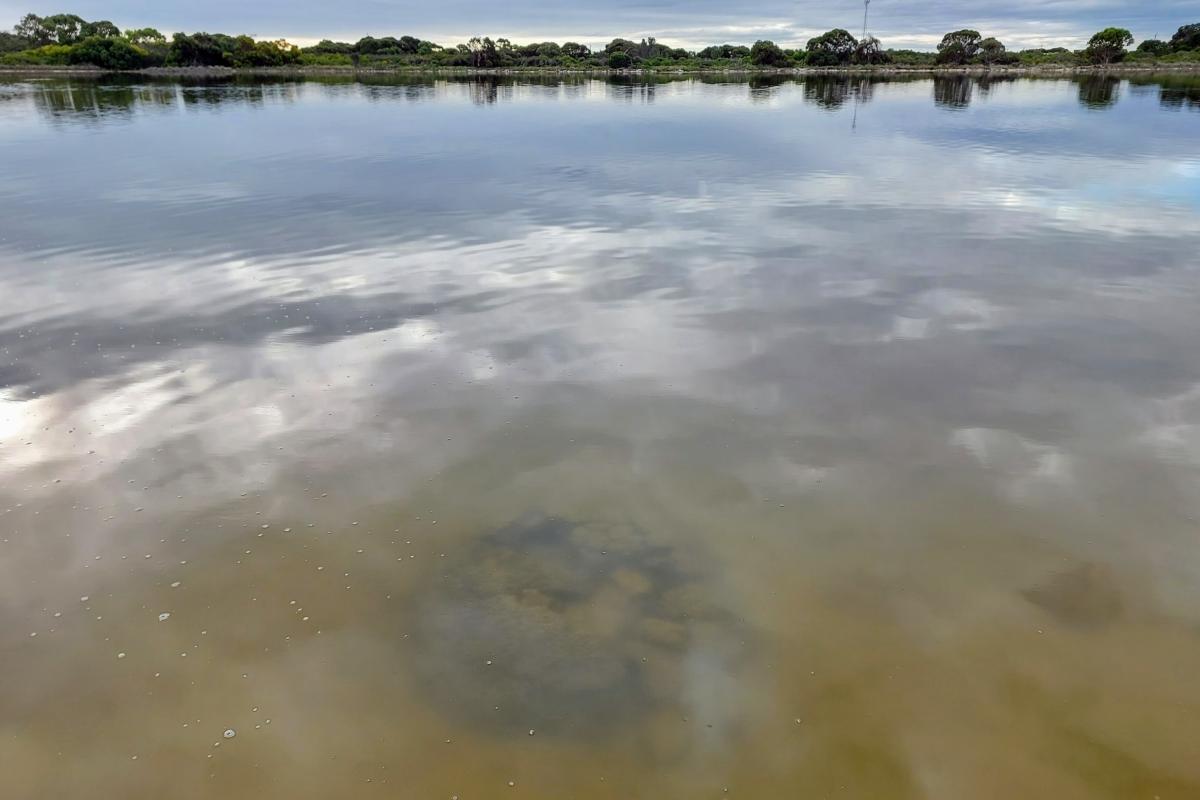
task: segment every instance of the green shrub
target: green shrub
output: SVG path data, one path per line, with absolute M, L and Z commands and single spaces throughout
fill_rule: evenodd
M 318 52 L 302 52 L 299 57 L 299 64 L 306 66 L 353 66 L 354 60 L 350 54 L 340 53 L 319 53 Z
M 6 54 L 0 58 L 0 63 L 7 65 L 66 65 L 70 63 L 69 59 L 72 47 L 67 45 L 46 45 L 38 48 Z
M 96 36 L 86 39 L 71 47 L 68 57 L 69 63 L 77 65 L 90 65 L 109 70 L 132 70 L 141 69 L 149 64 L 149 56 L 145 51 L 120 38 L 108 38 Z
M 751 49 L 750 54 L 751 63 L 757 66 L 774 67 L 783 67 L 790 66 L 791 62 L 785 52 L 772 41 L 760 40 L 755 43 Z
M 1186 52 L 1196 50 L 1200 50 L 1200 23 L 1192 24 L 1181 26 L 1171 40 L 1169 46 L 1173 52 Z
M 847 31 L 843 29 L 834 29 L 820 36 L 809 40 L 806 47 L 807 55 L 806 61 L 808 65 L 816 67 L 834 67 L 848 64 L 858 46 L 857 40 Z
M 1171 52 L 1171 46 L 1166 42 L 1155 39 L 1150 39 L 1142 42 L 1137 46 L 1136 54 L 1155 56 L 1161 56 Z
M 608 55 L 608 67 L 615 69 L 625 69 L 630 68 L 633 62 L 631 57 L 628 53 L 621 51 L 614 51 Z
M 1021 65 L 1028 66 L 1057 65 L 1066 66 L 1074 66 L 1081 63 L 1081 56 L 1065 48 L 1042 49 L 1038 48 L 1024 50 L 1017 54 Z

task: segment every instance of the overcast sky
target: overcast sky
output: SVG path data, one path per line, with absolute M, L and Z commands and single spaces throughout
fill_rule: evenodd
M 0 25 L 7 28 L 26 13 L 73 12 L 89 20 L 109 19 L 122 28 L 153 26 L 165 32 L 201 30 L 287 39 L 303 44 L 322 38 L 353 41 L 364 35 L 412 35 L 451 45 L 475 35 L 505 36 L 515 41 L 572 40 L 594 45 L 618 36 L 634 39 L 649 35 L 674 46 L 692 47 L 724 42 L 749 43 L 765 37 L 787 46 L 801 46 L 811 36 L 837 26 L 859 33 L 862 27 L 862 0 L 748 0 L 734 4 L 723 0 L 363 0 L 158 0 L 66 0 L 49 8 L 27 0 L 0 0 Z M 931 48 L 947 30 L 970 27 L 1001 38 L 1011 47 L 1054 45 L 1080 46 L 1095 30 L 1112 25 L 1129 28 L 1139 38 L 1167 38 L 1182 24 L 1200 21 L 1200 0 L 872 0 L 870 30 L 891 47 Z

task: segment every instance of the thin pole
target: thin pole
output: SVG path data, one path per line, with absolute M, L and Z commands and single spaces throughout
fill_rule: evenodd
M 868 24 L 869 7 L 871 0 L 864 0 L 865 3 L 864 8 L 864 15 L 863 32 L 862 37 L 864 40 L 867 36 Z

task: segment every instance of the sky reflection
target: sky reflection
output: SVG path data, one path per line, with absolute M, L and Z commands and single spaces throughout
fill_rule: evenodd
M 1200 517 L 1200 354 L 1196 353 L 1200 180 L 1192 84 L 1173 78 L 1128 83 L 1080 81 L 480 82 L 113 83 L 34 81 L 0 85 L 0 144 L 8 157 L 0 204 L 0 503 L 6 557 L 0 563 L 0 654 L 19 676 L 20 692 L 0 692 L 0 762 L 18 758 L 20 797 L 66 796 L 95 777 L 111 797 L 170 793 L 172 774 L 233 797 L 318 796 L 401 772 L 420 796 L 489 796 L 512 779 L 536 796 L 687 796 L 728 783 L 758 797 L 832 791 L 851 775 L 861 796 L 1011 796 L 1012 786 L 1081 798 L 1200 787 L 1185 746 L 1200 601 L 1194 525 Z M 313 755 L 345 755 L 310 785 L 289 777 L 267 788 L 254 776 Z M 1011 780 L 989 784 L 972 765 L 1003 752 Z M 72 740 L 63 719 L 111 727 L 106 742 Z M 447 739 L 473 754 L 476 772 L 453 771 Z M 288 733 L 269 731 L 245 709 L 270 706 Z M 76 759 L 58 778 L 41 754 L 62 750 Z M 1097 751 L 1121 756 L 1103 770 L 1080 768 Z M 211 748 L 235 717 L 239 738 Z

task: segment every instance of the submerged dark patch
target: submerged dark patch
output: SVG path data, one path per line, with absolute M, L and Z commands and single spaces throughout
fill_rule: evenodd
M 1085 564 L 1065 572 L 1059 573 L 1042 585 L 1026 590 L 1023 595 L 1032 603 L 1051 615 L 1059 622 L 1070 627 L 1088 629 L 1106 627 L 1120 616 L 1123 606 L 1121 595 L 1114 574 L 1099 565 Z
M 732 617 L 710 605 L 698 574 L 684 565 L 676 551 L 650 543 L 643 531 L 625 524 L 585 523 L 542 517 L 516 523 L 483 537 L 461 554 L 442 582 L 429 588 L 416 604 L 412 633 L 414 674 L 423 694 L 445 714 L 503 734 L 527 728 L 554 735 L 584 738 L 603 735 L 658 710 L 686 708 L 686 672 L 714 666 L 725 672 L 738 660 L 741 646 Z

